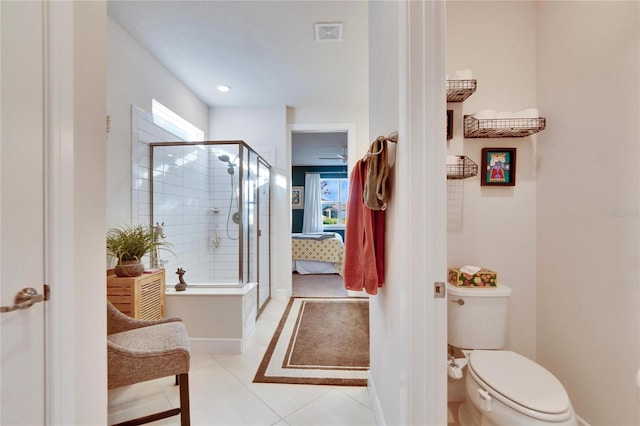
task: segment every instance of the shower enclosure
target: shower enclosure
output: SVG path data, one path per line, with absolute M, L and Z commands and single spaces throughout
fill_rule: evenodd
M 150 159 L 152 174 L 150 179 L 151 209 L 151 224 L 163 227 L 165 237 L 173 253 L 161 252 L 157 263 L 169 272 L 181 268 L 186 271 L 184 278 L 190 287 L 222 288 L 241 287 L 253 283 L 258 285 L 258 313 L 270 297 L 270 165 L 243 141 L 213 141 L 209 142 L 166 142 L 149 144 L 151 150 Z

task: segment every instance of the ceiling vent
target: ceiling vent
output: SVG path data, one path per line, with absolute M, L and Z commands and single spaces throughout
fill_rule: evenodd
M 343 24 L 339 22 L 335 22 L 333 23 L 315 23 L 315 40 L 319 42 L 330 41 L 342 41 L 342 28 Z

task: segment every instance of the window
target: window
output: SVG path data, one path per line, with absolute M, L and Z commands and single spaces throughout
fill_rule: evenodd
M 184 141 L 200 141 L 204 140 L 204 135 L 203 131 L 194 126 L 190 123 L 154 99 L 152 99 L 152 112 L 154 124 L 175 135 Z
M 348 192 L 349 184 L 347 178 L 324 178 L 320 178 L 322 212 L 324 228 L 329 229 L 344 229 L 346 221 L 347 205 L 349 190 Z

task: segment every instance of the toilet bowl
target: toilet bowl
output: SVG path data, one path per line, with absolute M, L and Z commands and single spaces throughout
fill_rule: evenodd
M 511 294 L 511 288 L 500 284 L 494 288 L 461 288 L 448 284 L 448 339 L 452 348 L 460 349 L 468 361 L 464 376 L 464 401 L 459 407 L 458 416 L 461 426 L 561 425 L 578 426 L 577 419 L 566 391 L 556 377 L 542 366 L 515 352 L 503 350 L 506 334 L 508 301 Z
M 466 400 L 459 408 L 458 417 L 462 426 L 483 425 L 577 425 L 577 420 L 566 391 L 559 381 L 547 370 L 538 364 L 514 352 L 509 351 L 478 350 L 469 352 L 469 361 L 465 380 Z

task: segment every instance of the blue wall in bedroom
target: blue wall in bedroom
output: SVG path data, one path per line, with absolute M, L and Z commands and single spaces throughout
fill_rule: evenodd
M 320 173 L 321 177 L 328 178 L 344 178 L 348 177 L 347 172 L 347 166 L 294 166 L 292 169 L 292 186 L 304 186 L 305 182 L 305 174 L 308 172 L 313 172 Z M 292 232 L 297 233 L 302 232 L 304 209 L 292 209 Z M 344 239 L 344 230 L 337 230 L 333 232 L 340 233 Z

